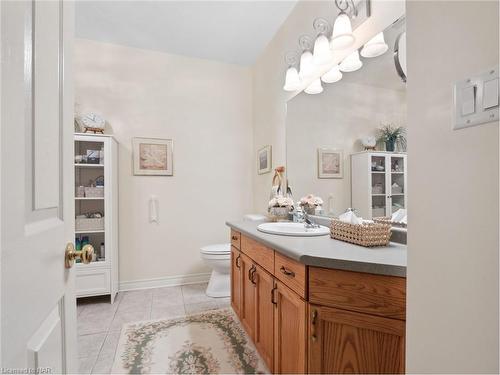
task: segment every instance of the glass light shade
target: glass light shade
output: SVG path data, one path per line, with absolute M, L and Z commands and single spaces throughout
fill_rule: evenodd
M 359 57 L 359 53 L 358 50 L 356 50 L 353 52 L 344 59 L 339 65 L 339 67 L 340 71 L 345 72 L 353 72 L 361 68 L 363 64 Z
M 315 79 L 304 91 L 308 94 L 318 94 L 322 92 L 323 90 L 323 88 L 321 84 L 321 80 L 318 78 L 319 79 Z
M 348 48 L 352 46 L 355 42 L 355 38 L 352 32 L 352 28 L 350 19 L 348 15 L 344 13 L 340 13 L 334 22 L 332 38 L 331 39 L 330 46 L 332 50 L 340 50 Z
M 384 36 L 383 32 L 380 32 L 367 42 L 364 46 L 361 51 L 361 56 L 368 58 L 378 57 L 383 54 L 388 50 L 388 46 L 385 42 Z
M 342 74 L 339 69 L 339 65 L 335 65 L 332 69 L 325 73 L 321 78 L 322 81 L 326 83 L 333 83 L 338 81 L 342 79 Z
M 299 77 L 299 73 L 295 67 L 291 67 L 286 70 L 285 84 L 283 88 L 286 91 L 294 91 L 298 90 L 301 86 L 301 81 Z
M 313 56 L 311 52 L 309 51 L 304 51 L 301 56 L 300 61 L 300 69 L 299 76 L 302 80 L 303 79 L 311 78 L 314 72 L 313 60 Z
M 332 60 L 333 56 L 332 51 L 331 51 L 328 38 L 324 35 L 320 34 L 317 38 L 314 45 L 314 49 L 313 60 L 314 64 L 319 65 L 327 64 Z

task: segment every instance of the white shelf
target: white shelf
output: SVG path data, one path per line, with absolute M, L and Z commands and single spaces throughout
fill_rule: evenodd
M 75 231 L 75 234 L 84 234 L 101 233 L 105 233 L 105 230 L 86 230 L 84 231 Z
M 371 173 L 373 173 L 378 174 L 376 173 L 381 174 L 385 174 L 385 171 L 371 171 Z
M 75 200 L 104 200 L 104 197 L 75 197 Z
M 379 194 L 373 194 L 372 192 L 372 196 L 385 196 L 386 194 L 385 193 Z
M 393 171 L 390 173 L 395 174 L 404 174 L 404 172 L 400 171 Z
M 104 164 L 91 164 L 75 163 L 75 167 L 80 168 L 99 168 L 99 167 L 103 168 L 104 166 Z

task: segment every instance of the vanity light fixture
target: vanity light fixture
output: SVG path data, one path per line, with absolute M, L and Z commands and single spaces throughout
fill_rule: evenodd
M 315 41 L 314 46 L 313 60 L 314 64 L 321 66 L 322 65 L 330 63 L 332 61 L 333 57 L 328 36 L 331 32 L 331 27 L 327 20 L 323 18 L 316 18 L 313 23 L 313 27 L 318 35 Z
M 326 83 L 333 83 L 337 82 L 342 79 L 342 74 L 339 69 L 339 65 L 336 65 L 326 73 L 321 76 L 321 80 Z
M 331 41 L 330 46 L 332 50 L 341 50 L 346 49 L 350 47 L 354 44 L 355 40 L 352 30 L 352 26 L 350 18 L 346 11 L 349 7 L 350 2 L 352 4 L 352 8 L 355 13 L 357 13 L 356 5 L 355 7 L 353 0 L 335 0 L 335 3 L 340 12 L 335 21 L 333 27 L 333 32 Z
M 383 32 L 380 32 L 367 42 L 362 49 L 360 53 L 362 57 L 368 58 L 372 58 L 380 56 L 385 53 L 388 49 L 388 45 L 385 43 L 384 34 Z
M 304 91 L 308 94 L 318 94 L 322 92 L 323 92 L 323 88 L 321 84 L 321 80 L 318 78 L 319 79 L 315 79 Z
M 358 50 L 355 50 L 344 59 L 339 65 L 339 67 L 340 71 L 345 72 L 353 72 L 361 68 L 363 64 L 359 57 L 359 53 Z
M 296 91 L 300 89 L 302 84 L 299 75 L 297 68 L 295 67 L 297 64 L 297 54 L 294 52 L 290 52 L 285 55 L 285 60 L 288 66 L 289 66 L 286 72 L 285 83 L 283 89 L 286 91 Z
M 299 44 L 303 52 L 302 53 L 300 59 L 300 67 L 299 76 L 301 80 L 306 80 L 314 75 L 315 68 L 313 64 L 313 55 L 311 51 L 313 45 L 310 37 L 306 35 L 299 37 Z

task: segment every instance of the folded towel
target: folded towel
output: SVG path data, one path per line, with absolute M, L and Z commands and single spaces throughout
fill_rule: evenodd
M 357 217 L 353 211 L 349 211 L 344 213 L 339 216 L 339 220 L 346 223 L 354 224 L 358 224 L 358 225 L 363 223 L 363 219 L 359 217 Z
M 392 214 L 391 219 L 392 222 L 400 223 L 403 218 L 406 217 L 407 213 L 407 210 L 405 209 L 400 209 L 398 210 Z

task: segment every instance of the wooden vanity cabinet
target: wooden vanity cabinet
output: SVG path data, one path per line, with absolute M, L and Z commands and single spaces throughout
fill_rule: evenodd
M 274 373 L 307 373 L 307 341 L 306 316 L 307 304 L 302 298 L 286 286 L 280 281 L 276 280 L 273 298 L 275 306 L 274 317 Z
M 242 324 L 247 333 L 253 341 L 255 338 L 256 314 L 255 298 L 256 294 L 255 282 L 253 278 L 255 270 L 255 265 L 250 258 L 243 254 L 241 254 L 241 307 L 239 317 Z
M 272 373 L 403 373 L 405 368 L 405 356 L 406 278 L 306 266 L 283 255 L 248 237 L 232 230 L 233 246 L 231 252 L 231 303 L 244 328 Z
M 405 337 L 405 322 L 400 320 L 316 305 L 309 305 L 309 316 L 308 373 L 378 373 L 387 374 L 398 373 L 404 373 Z
M 261 267 L 256 264 L 256 270 L 254 274 L 255 288 L 255 299 L 254 301 L 256 313 L 255 312 L 256 319 L 254 333 L 254 344 L 271 372 L 273 372 L 274 365 L 273 361 L 274 349 L 274 307 L 272 297 L 274 286 L 274 277 Z
M 236 248 L 232 246 L 231 249 L 231 275 L 230 273 L 231 281 L 231 305 L 236 314 L 240 317 L 241 303 L 241 285 L 242 281 L 241 260 L 241 253 Z

